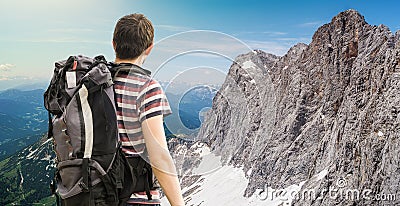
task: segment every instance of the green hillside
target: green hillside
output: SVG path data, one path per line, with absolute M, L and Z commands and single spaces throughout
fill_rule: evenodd
M 53 177 L 54 169 L 54 154 L 52 150 L 53 145 L 51 139 L 47 140 L 44 136 L 41 140 L 4 160 L 0 162 L 0 205 L 52 205 L 55 199 L 50 197 L 50 192 L 49 185 Z

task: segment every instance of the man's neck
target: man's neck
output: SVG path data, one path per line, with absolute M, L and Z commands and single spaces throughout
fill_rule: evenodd
M 115 63 L 129 63 L 134 64 L 140 66 L 142 66 L 142 61 L 139 61 L 139 58 L 133 59 L 122 59 L 116 58 L 115 61 Z
M 117 57 L 116 56 L 115 63 L 129 63 L 134 64 L 140 66 L 142 66 L 147 56 L 148 55 L 143 54 L 134 59 L 121 59 Z

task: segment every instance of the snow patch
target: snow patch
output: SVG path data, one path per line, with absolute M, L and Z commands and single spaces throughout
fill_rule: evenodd
M 288 191 L 289 197 L 284 196 L 275 198 L 272 198 L 272 194 L 276 195 L 278 190 L 271 188 L 258 189 L 251 197 L 247 198 L 243 196 L 249 181 L 245 176 L 244 168 L 239 168 L 228 165 L 224 165 L 210 173 L 205 174 L 194 183 L 182 190 L 183 193 L 190 191 L 190 193 L 185 199 L 186 205 L 191 205 L 212 206 L 216 205 L 216 200 L 218 205 L 231 206 L 243 205 L 244 206 L 257 206 L 259 205 L 274 206 L 290 204 L 295 195 L 301 188 L 305 181 L 288 187 L 282 190 Z M 166 197 L 161 198 L 162 205 L 168 206 L 170 205 Z M 208 155 L 204 157 L 199 167 L 203 167 L 206 162 L 209 162 L 205 157 L 212 155 Z M 271 192 L 275 190 L 275 193 Z
M 22 190 L 24 179 L 24 178 L 20 169 L 19 171 L 21 179 L 20 184 L 19 185 Z
M 318 180 L 322 180 L 328 173 L 328 171 L 329 170 L 326 169 L 322 170 L 318 175 L 317 173 L 316 177 Z
M 32 152 L 30 147 L 29 149 L 30 153 L 27 155 L 26 159 L 32 159 L 39 149 L 39 147 L 34 150 Z
M 46 155 L 46 156 L 40 160 L 46 161 L 50 161 L 51 159 L 51 155 L 47 154 Z
M 246 69 L 252 68 L 256 68 L 256 66 L 252 61 L 248 60 L 243 63 L 243 68 Z
M 206 155 L 210 154 L 210 148 L 204 143 L 198 142 L 193 145 L 192 145 L 190 149 L 194 151 L 193 152 L 194 154 L 198 154 L 201 158 L 202 157 Z
M 222 167 L 221 162 L 221 157 L 217 156 L 212 153 L 210 153 L 208 154 L 203 156 L 201 161 L 198 167 L 194 168 L 193 167 L 192 173 L 195 175 L 202 175 L 213 172 L 218 169 Z
M 204 180 L 201 182 L 199 181 L 194 184 L 201 186 L 199 187 L 197 186 L 195 190 L 186 199 L 186 205 L 216 205 L 216 199 L 218 202 L 218 204 L 227 206 L 232 205 L 248 205 L 248 200 L 243 197 L 244 192 L 249 181 L 245 178 L 244 173 L 241 168 L 235 168 L 231 166 L 224 166 L 219 169 L 213 172 L 203 176 Z M 162 203 L 165 205 L 170 205 L 167 203 Z
M 252 168 L 248 170 L 246 174 L 248 175 L 246 176 L 250 176 L 252 173 Z
M 178 145 L 176 149 L 174 150 L 177 151 L 176 154 L 178 156 L 185 155 L 187 150 L 186 146 L 184 145 Z
M 381 131 L 379 131 L 378 134 L 379 137 L 381 137 L 385 134 Z
M 52 141 L 52 138 L 49 138 L 38 147 L 34 150 L 32 152 L 32 147 L 29 147 L 28 151 L 30 152 L 26 157 L 26 159 L 31 159 L 39 153 L 39 151 L 38 153 L 39 149 L 42 149 L 42 146 L 46 144 L 51 141 Z
M 52 141 L 52 138 L 48 138 L 46 141 L 41 144 L 41 146 L 45 145 L 46 144 L 51 141 Z

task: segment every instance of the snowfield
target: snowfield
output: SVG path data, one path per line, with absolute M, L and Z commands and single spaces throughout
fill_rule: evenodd
M 232 206 L 267 206 L 290 205 L 292 198 L 301 188 L 304 182 L 301 182 L 297 185 L 292 185 L 282 190 L 291 192 L 292 193 L 285 196 L 281 196 L 273 198 L 274 191 L 278 191 L 271 188 L 259 188 L 250 198 L 245 198 L 243 195 L 249 181 L 246 177 L 242 168 L 236 168 L 230 165 L 221 166 L 220 162 L 220 158 L 209 152 L 206 156 L 205 154 L 200 164 L 197 168 L 193 168 L 193 174 L 201 176 L 195 183 L 182 189 L 182 193 L 189 192 L 191 193 L 184 199 L 187 206 L 213 206 L 217 205 Z M 166 197 L 161 198 L 163 206 L 170 206 Z M 325 171 L 319 176 L 324 176 Z

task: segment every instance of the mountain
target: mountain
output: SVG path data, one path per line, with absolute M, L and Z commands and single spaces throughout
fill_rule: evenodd
M 49 81 L 47 80 L 42 80 L 42 81 L 31 83 L 23 84 L 16 86 L 13 88 L 11 89 L 21 90 L 19 91 L 23 91 L 40 90 L 38 89 L 44 90 L 48 87 L 49 83 Z
M 166 95 L 168 99 L 173 114 L 165 118 L 165 126 L 167 135 L 176 134 L 182 134 L 194 137 L 199 129 L 204 118 L 203 117 L 206 111 L 211 107 L 213 99 L 217 91 L 215 88 L 205 85 L 195 85 L 187 88 L 186 87 L 186 91 L 179 94 L 168 92 L 168 88 L 166 91 Z M 186 85 L 182 85 L 176 84 L 173 86 L 178 87 L 183 89 Z
M 34 144 L 1 161 L 0 164 L 0 205 L 36 205 L 33 203 L 42 203 L 40 205 L 53 205 L 54 201 L 54 198 L 50 197 L 50 190 L 49 186 L 54 174 L 55 166 L 55 161 L 54 163 L 55 156 L 53 149 L 52 139 L 47 139 L 47 137 L 43 137 Z
M 17 151 L 37 141 L 47 128 L 47 113 L 43 106 L 43 96 L 44 90 L 38 89 L 36 90 L 24 91 L 13 89 L 0 92 L 0 160 Z
M 169 145 L 177 167 L 187 205 L 400 205 L 400 200 L 394 198 L 399 194 L 400 170 L 399 143 L 400 109 L 400 32 L 392 33 L 385 25 L 370 26 L 357 11 L 349 10 L 339 14 L 316 31 L 310 44 L 298 44 L 292 47 L 285 56 L 280 57 L 257 50 L 237 57 L 231 67 L 224 83 L 214 97 L 211 108 L 206 114 L 197 137 L 197 142 L 189 141 L 185 138 L 171 138 Z M 28 204 L 52 201 L 47 189 L 54 167 L 51 141 L 45 138 L 0 162 L 1 205 Z
M 347 10 L 334 17 L 331 22 L 320 27 L 315 33 L 310 44 L 298 44 L 292 47 L 285 56 L 279 57 L 259 51 L 252 52 L 238 56 L 232 65 L 224 83 L 213 100 L 212 108 L 208 113 L 197 137 L 204 143 L 176 144 L 174 156 L 180 169 L 186 205 L 215 205 L 216 200 L 221 205 L 400 205 L 400 200 L 395 198 L 399 194 L 400 172 L 400 144 L 399 140 L 400 118 L 400 32 L 393 33 L 384 25 L 374 26 L 367 23 L 362 15 L 354 10 Z M 200 149 L 195 144 L 201 144 Z
M 192 88 L 183 95 L 179 103 L 180 117 L 183 112 L 189 114 L 195 115 L 195 118 L 191 118 L 186 122 L 183 122 L 184 125 L 190 129 L 195 129 L 199 128 L 203 120 L 204 110 L 208 108 L 211 108 L 212 104 L 212 100 L 217 92 L 217 90 L 208 86 L 204 86 L 200 85 Z M 189 120 L 194 121 L 192 124 Z

